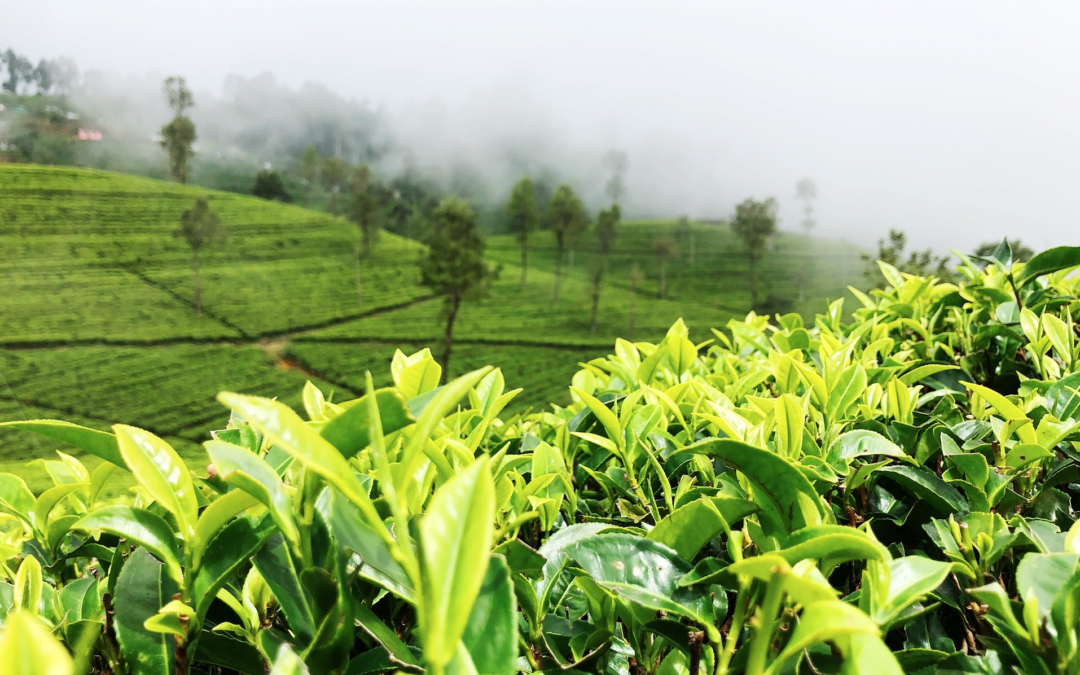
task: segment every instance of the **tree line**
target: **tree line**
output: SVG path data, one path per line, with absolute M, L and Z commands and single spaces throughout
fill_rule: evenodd
M 486 245 L 474 208 L 457 196 L 440 196 L 435 189 L 407 173 L 388 182 L 380 181 L 368 165 L 352 165 L 341 157 L 324 157 L 313 147 L 308 147 L 293 168 L 300 179 L 298 201 L 311 206 L 316 189 L 324 193 L 326 210 L 355 224 L 360 232 L 354 251 L 354 274 L 357 303 L 363 305 L 364 265 L 374 257 L 381 230 L 387 228 L 426 243 L 428 252 L 418 260 L 422 284 L 443 300 L 443 334 L 439 359 L 447 376 L 453 345 L 453 330 L 463 301 L 487 296 L 501 269 L 485 260 Z M 628 159 L 625 153 L 614 149 L 601 160 L 609 178 L 604 188 L 611 205 L 599 210 L 593 223 L 581 198 L 570 184 L 561 184 L 550 192 L 526 175 L 513 186 L 504 207 L 509 227 L 521 247 L 521 289 L 527 286 L 530 248 L 536 230 L 550 230 L 555 240 L 554 276 L 551 294 L 551 305 L 558 306 L 565 262 L 572 266 L 574 249 L 591 226 L 596 239 L 595 254 L 590 257 L 586 276 L 590 284 L 589 331 L 595 333 L 609 259 L 620 229 Z M 748 199 L 737 205 L 729 227 L 744 242 L 743 254 L 748 264 L 752 307 L 760 307 L 760 265 L 776 232 L 778 204 L 774 197 L 762 200 Z M 186 184 L 198 132 L 187 113 L 195 100 L 183 77 L 168 77 L 163 92 L 174 117 L 161 128 L 161 145 L 166 153 L 172 178 Z M 196 314 L 201 312 L 200 253 L 213 242 L 223 240 L 227 234 L 218 216 L 202 197 L 183 216 L 177 233 L 191 247 Z M 267 168 L 257 174 L 252 193 L 267 199 L 293 201 L 280 172 Z M 658 298 L 667 297 L 667 263 L 680 254 L 677 243 L 664 233 L 654 241 L 653 252 L 660 264 Z M 633 339 L 637 294 L 644 277 L 641 267 L 635 264 L 630 271 L 631 308 L 627 335 Z M 687 217 L 681 218 L 675 232 L 694 256 L 694 231 Z
M 24 94 L 37 93 L 45 95 L 69 93 L 78 80 L 78 69 L 73 60 L 65 57 L 50 59 L 42 58 L 36 65 L 28 58 L 9 48 L 0 53 L 0 89 L 11 94 Z

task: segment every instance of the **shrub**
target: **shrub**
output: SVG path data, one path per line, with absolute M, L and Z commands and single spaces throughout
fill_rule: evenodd
M 206 444 L 208 471 L 191 473 L 164 441 L 139 428 L 117 425 L 111 434 L 53 421 L 7 423 L 71 445 L 101 460 L 92 470 L 69 454 L 45 463 L 57 486 L 34 497 L 16 475 L 0 475 L 0 506 L 6 513 L 2 557 L 0 661 L 28 672 L 73 673 L 73 662 L 121 673 L 180 673 L 213 666 L 246 673 L 420 672 L 505 674 L 542 671 L 626 673 L 1080 673 L 1080 527 L 1074 519 L 1080 440 L 1080 347 L 1074 320 L 1080 248 L 1056 248 L 1017 265 L 1003 246 L 984 268 L 965 260 L 958 286 L 879 267 L 890 286 L 863 296 L 849 323 L 838 300 L 809 327 L 793 314 L 770 319 L 752 314 L 696 345 L 680 320 L 659 344 L 617 342 L 613 355 L 585 363 L 573 377 L 571 406 L 521 417 L 501 414 L 519 390 L 507 391 L 501 371 L 483 367 L 440 387 L 441 370 L 427 351 L 393 355 L 393 385 L 353 400 L 332 402 L 310 383 L 302 394 L 307 420 L 276 400 L 222 392 L 218 398 L 233 413 Z M 130 499 L 102 500 L 101 488 L 129 471 L 138 485 Z

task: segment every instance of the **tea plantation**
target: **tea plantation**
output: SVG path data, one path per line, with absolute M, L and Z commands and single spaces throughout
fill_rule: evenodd
M 656 342 L 617 340 L 606 355 L 568 368 L 579 349 L 469 343 L 458 354 L 466 373 L 440 386 L 440 367 L 427 351 L 330 338 L 265 343 L 287 369 L 311 357 L 338 383 L 257 378 L 247 359 L 221 345 L 80 347 L 85 360 L 72 370 L 63 357 L 9 354 L 14 385 L 72 411 L 61 419 L 5 423 L 7 429 L 96 460 L 92 466 L 60 451 L 39 462 L 52 487 L 35 496 L 18 473 L 0 473 L 0 663 L 11 675 L 375 675 L 397 673 L 437 675 L 1080 675 L 1080 324 L 1080 246 L 1050 249 L 1023 263 L 1004 242 L 990 257 L 962 260 L 956 285 L 879 265 L 888 287 L 829 304 L 809 323 L 797 314 L 732 318 L 705 343 L 679 319 Z M 541 406 L 545 383 L 535 373 L 566 373 L 570 402 Z M 174 384 L 164 375 L 145 375 L 148 354 L 193 377 Z M 122 410 L 105 392 L 129 384 L 151 395 Z M 84 420 L 138 415 L 140 423 L 93 430 Z M 208 391 L 231 378 L 246 379 L 255 394 Z M 167 401 L 192 391 L 191 427 Z M 528 395 L 541 411 L 515 414 L 510 406 Z M 530 394 L 507 384 L 512 377 L 538 389 Z M 481 364 L 486 357 L 511 363 L 505 370 Z M 118 496 L 110 488 L 127 482 L 138 489 Z M 535 362 L 518 368 L 524 349 Z
M 338 399 L 361 393 L 365 368 L 386 379 L 384 365 L 398 346 L 407 352 L 433 345 L 442 332 L 441 303 L 420 285 L 416 262 L 422 245 L 385 232 L 362 270 L 363 304 L 356 297 L 354 252 L 359 230 L 347 221 L 294 206 L 118 174 L 69 168 L 0 165 L 0 382 L 0 421 L 60 416 L 102 430 L 117 422 L 137 423 L 170 440 L 185 458 L 198 455 L 197 444 L 215 424 L 213 396 L 222 388 L 260 395 L 292 391 L 282 400 L 295 405 L 300 385 L 308 378 Z M 672 222 L 628 223 L 622 225 L 603 292 L 596 334 L 588 327 L 590 231 L 576 245 L 574 266 L 564 265 L 560 303 L 552 307 L 553 255 L 549 233 L 536 234 L 526 288 L 520 289 L 519 248 L 511 235 L 489 240 L 489 257 L 504 266 L 491 296 L 465 303 L 457 323 L 452 376 L 489 362 L 501 365 L 510 386 L 527 389 L 512 405 L 514 411 L 546 409 L 548 402 L 569 403 L 566 383 L 580 363 L 604 354 L 616 336 L 628 336 L 632 304 L 635 339 L 657 339 L 682 315 L 696 326 L 722 326 L 750 304 L 740 249 L 725 227 L 693 224 L 693 245 Z M 839 297 L 860 266 L 855 248 L 784 234 L 766 261 L 766 292 L 788 307 L 806 307 L 808 316 L 829 297 Z M 190 249 L 175 233 L 181 213 L 204 194 L 228 231 L 228 239 L 201 252 L 203 316 L 195 317 Z M 24 469 L 25 460 L 48 456 L 51 448 L 27 436 L 0 429 L 0 468 L 18 468 L 36 490 L 48 484 L 40 465 Z M 668 266 L 668 299 L 657 299 L 658 267 L 651 246 L 664 233 L 679 239 L 684 250 Z M 645 269 L 645 280 L 634 301 L 629 291 L 628 270 L 635 261 Z M 820 271 L 798 302 L 797 275 L 810 264 Z

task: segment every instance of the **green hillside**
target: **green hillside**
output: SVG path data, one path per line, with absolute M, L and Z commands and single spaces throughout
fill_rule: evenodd
M 104 430 L 115 422 L 137 424 L 166 438 L 189 457 L 225 417 L 213 397 L 221 389 L 268 395 L 294 392 L 285 402 L 297 406 L 305 379 L 338 398 L 359 393 L 366 368 L 382 378 L 394 349 L 413 350 L 434 345 L 442 332 L 441 303 L 420 286 L 416 262 L 424 247 L 386 232 L 362 270 L 363 304 L 356 299 L 353 254 L 358 234 L 354 225 L 322 213 L 259 199 L 118 174 L 66 168 L 0 164 L 0 320 L 0 420 L 60 417 Z M 491 297 L 465 303 L 457 323 L 452 376 L 489 362 L 503 367 L 508 386 L 527 389 L 513 404 L 520 410 L 567 398 L 565 388 L 578 363 L 607 353 L 615 336 L 628 336 L 631 308 L 628 274 L 632 261 L 643 265 L 647 278 L 636 299 L 635 339 L 656 339 L 681 315 L 699 327 L 723 325 L 750 305 L 739 246 L 725 229 L 696 224 L 693 260 L 686 249 L 669 266 L 669 299 L 656 299 L 657 265 L 651 242 L 663 232 L 676 232 L 672 223 L 625 223 L 612 259 L 595 335 L 588 330 L 590 232 L 577 244 L 574 267 L 566 267 L 559 305 L 551 306 L 554 255 L 547 233 L 537 235 L 526 288 L 520 288 L 519 250 L 512 236 L 493 237 L 489 256 L 503 267 Z M 843 292 L 836 256 L 843 258 L 851 282 L 858 264 L 855 249 L 792 235 L 780 236 L 766 269 L 770 294 L 788 307 L 814 306 Z M 207 196 L 230 236 L 202 253 L 203 316 L 195 317 L 189 248 L 174 235 L 181 213 L 199 196 Z M 19 470 L 28 458 L 52 456 L 53 447 L 29 435 L 0 430 L 0 470 Z M 807 263 L 818 265 L 814 283 L 804 285 L 804 304 L 798 303 L 795 274 Z M 32 486 L 41 485 L 41 471 L 26 476 Z

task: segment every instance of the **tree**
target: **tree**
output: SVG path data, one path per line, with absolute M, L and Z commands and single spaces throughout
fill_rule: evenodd
M 530 235 L 538 226 L 538 213 L 534 182 L 528 177 L 523 177 L 513 188 L 506 209 L 510 231 L 516 235 L 521 247 L 521 279 L 520 284 L 522 289 L 526 287 L 528 240 Z
M 636 314 L 636 298 L 637 290 L 644 281 L 644 274 L 642 269 L 636 262 L 632 264 L 630 275 L 630 302 L 629 317 L 628 340 L 633 343 Z
M 18 93 L 20 83 L 31 84 L 34 79 L 34 68 L 32 62 L 8 48 L 0 57 L 8 72 L 8 78 L 2 85 L 3 90 L 13 94 Z
M 275 200 L 287 203 L 293 200 L 285 188 L 284 182 L 280 173 L 271 169 L 265 169 L 257 172 L 252 190 L 252 195 L 268 200 Z
M 216 241 L 223 241 L 227 236 L 227 231 L 221 226 L 218 214 L 210 207 L 206 198 L 199 197 L 193 207 L 184 211 L 181 217 L 181 226 L 174 232 L 174 236 L 184 238 L 192 251 L 192 259 L 191 263 L 194 274 L 194 302 L 197 316 L 201 316 L 201 294 L 200 253 L 210 243 Z
M 757 201 L 751 198 L 737 205 L 735 215 L 731 223 L 731 230 L 743 240 L 749 265 L 749 280 L 752 307 L 759 307 L 759 287 L 757 271 L 758 263 L 764 256 L 768 242 L 776 233 L 776 225 L 778 205 L 774 198 Z
M 484 260 L 485 243 L 477 227 L 477 219 L 474 211 L 465 201 L 455 197 L 444 198 L 433 212 L 430 231 L 426 242 L 429 248 L 427 255 L 420 260 L 421 283 L 444 298 L 445 328 L 441 358 L 443 368 L 442 375 L 445 382 L 449 379 L 453 329 L 462 300 L 481 297 L 489 293 L 492 281 L 498 276 L 498 270 L 490 268 Z
M 304 198 L 305 204 L 310 203 L 311 193 L 312 189 L 318 180 L 321 158 L 317 149 L 312 145 L 308 145 L 303 152 L 299 165 L 299 174 L 305 185 L 305 194 Z
M 377 185 L 369 167 L 365 165 L 354 168 L 349 184 L 350 203 L 347 217 L 358 226 L 361 232 L 361 240 L 357 242 L 355 253 L 355 272 L 358 303 L 362 303 L 361 268 L 361 261 L 369 258 L 376 242 L 382 225 L 382 214 L 377 197 Z
M 802 224 L 808 235 L 816 223 L 813 217 L 813 203 L 818 196 L 816 184 L 808 178 L 804 178 L 797 183 L 796 188 L 796 199 L 802 200 L 804 204 L 804 217 Z
M 593 262 L 594 267 L 593 272 L 592 305 L 590 319 L 590 332 L 595 334 L 602 278 L 605 271 L 610 250 L 615 240 L 617 228 L 621 218 L 621 212 L 618 204 L 613 204 L 609 209 L 599 211 L 596 230 L 599 243 L 598 256 Z
M 654 250 L 660 261 L 660 276 L 658 297 L 663 300 L 666 296 L 666 274 L 668 261 L 673 258 L 678 254 L 678 249 L 675 242 L 668 235 L 663 235 L 654 242 Z
M 548 226 L 553 230 L 556 241 L 556 260 L 555 277 L 552 303 L 558 305 L 563 258 L 568 242 L 572 242 L 580 232 L 584 230 L 587 225 L 587 217 L 582 202 L 569 185 L 563 184 L 554 191 L 548 201 L 545 217 Z
M 319 176 L 324 188 L 331 194 L 327 207 L 330 212 L 336 215 L 340 213 L 340 194 L 342 187 L 349 175 L 349 165 L 347 161 L 339 157 L 327 157 L 322 160 Z
M 605 191 L 612 201 L 617 204 L 625 192 L 625 184 L 624 177 L 628 164 L 628 158 L 626 153 L 620 150 L 612 149 L 605 156 L 603 161 L 604 167 L 609 171 L 610 176 L 605 186 Z
M 183 77 L 171 76 L 164 81 L 164 91 L 167 102 L 174 114 L 173 119 L 161 129 L 161 146 L 168 153 L 170 172 L 179 183 L 188 182 L 188 164 L 193 154 L 193 145 L 197 137 L 194 124 L 186 115 L 186 110 L 194 105 L 193 96 Z
M 942 279 L 949 280 L 953 275 L 947 268 L 948 257 L 937 257 L 930 248 L 920 251 L 910 251 L 905 259 L 906 235 L 902 231 L 891 229 L 887 240 L 883 238 L 878 240 L 878 252 L 876 256 L 862 254 L 861 257 L 865 264 L 864 277 L 875 287 L 884 288 L 888 283 L 880 271 L 877 261 L 885 262 L 905 273 L 921 276 L 935 275 Z

